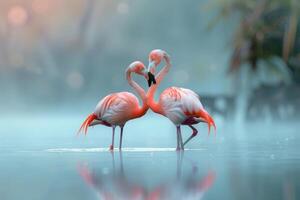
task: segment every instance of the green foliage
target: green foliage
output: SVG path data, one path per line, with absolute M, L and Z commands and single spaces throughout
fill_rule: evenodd
M 255 70 L 256 69 L 258 60 L 265 60 L 275 56 L 281 58 L 292 71 L 299 70 L 300 60 L 299 52 L 300 48 L 300 42 L 296 40 L 298 26 L 299 22 L 300 2 L 296 0 L 291 0 L 289 1 L 283 0 L 216 0 L 210 3 L 206 8 L 216 8 L 218 12 L 214 19 L 210 22 L 209 27 L 211 27 L 222 20 L 230 17 L 233 15 L 238 15 L 240 20 L 235 31 L 233 40 L 232 42 L 234 50 L 231 59 L 230 71 L 238 70 L 243 63 L 250 63 L 251 68 Z

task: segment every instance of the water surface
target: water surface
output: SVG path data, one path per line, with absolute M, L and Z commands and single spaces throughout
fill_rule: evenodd
M 52 119 L 36 121 L 18 121 L 18 126 L 7 126 L 6 122 L 2 120 L 3 130 L 0 136 L 1 141 L 0 166 L 1 185 L 0 189 L 1 199 L 9 200 L 20 199 L 28 200 L 47 199 L 70 199 L 74 200 L 81 199 L 229 199 L 284 199 L 291 200 L 300 198 L 299 190 L 300 186 L 300 155 L 299 151 L 300 137 L 297 133 L 296 124 L 266 126 L 258 124 L 252 124 L 239 128 L 222 125 L 218 127 L 217 135 L 207 136 L 207 130 L 205 125 L 199 125 L 200 134 L 188 146 L 184 153 L 175 152 L 175 128 L 167 121 L 149 118 L 127 124 L 124 134 L 124 148 L 121 153 L 116 149 L 114 153 L 108 151 L 111 133 L 110 128 L 98 127 L 91 129 L 87 136 L 76 136 L 76 124 L 80 124 L 81 119 Z M 184 128 L 182 134 L 187 138 L 191 130 Z M 146 128 L 151 120 L 153 128 Z

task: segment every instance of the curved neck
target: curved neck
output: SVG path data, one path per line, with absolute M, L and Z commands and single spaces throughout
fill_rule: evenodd
M 146 93 L 142 87 L 138 85 L 135 81 L 132 80 L 131 75 L 132 71 L 129 69 L 127 69 L 126 72 L 126 78 L 130 86 L 135 90 L 142 100 L 142 106 L 139 106 L 137 110 L 134 113 L 134 117 L 139 117 L 144 115 L 148 109 L 147 101 L 146 97 Z
M 168 73 L 171 66 L 170 60 L 166 55 L 164 58 L 166 62 L 166 64 L 160 71 L 157 75 L 156 78 L 156 84 L 153 84 L 150 88 L 147 93 L 147 103 L 149 106 L 154 112 L 162 114 L 161 106 L 160 106 L 158 102 L 155 101 L 154 96 L 157 89 L 159 85 L 167 73 Z

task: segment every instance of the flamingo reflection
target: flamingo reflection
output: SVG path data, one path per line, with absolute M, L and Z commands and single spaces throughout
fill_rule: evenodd
M 215 174 L 213 171 L 209 171 L 204 178 L 198 178 L 198 168 L 192 160 L 189 160 L 192 166 L 187 175 L 183 176 L 182 173 L 182 161 L 184 158 L 183 152 L 177 152 L 177 162 L 175 179 L 167 180 L 149 189 L 142 185 L 135 183 L 126 177 L 126 172 L 124 169 L 122 152 L 118 152 L 120 161 L 118 168 L 116 167 L 114 153 L 112 153 L 112 173 L 98 173 L 95 171 L 91 170 L 87 164 L 78 164 L 78 170 L 80 175 L 88 186 L 92 188 L 96 193 L 99 199 L 110 200 L 120 199 L 129 200 L 156 200 L 179 199 L 202 199 L 204 195 L 211 187 L 215 179 Z

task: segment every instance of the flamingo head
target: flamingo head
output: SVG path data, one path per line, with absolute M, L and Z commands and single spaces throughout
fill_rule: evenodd
M 164 58 L 165 52 L 163 50 L 159 49 L 154 49 L 156 50 L 152 50 L 149 54 L 149 63 L 153 63 L 156 66 L 158 66 L 163 58 Z
M 156 68 L 161 62 L 164 58 L 168 63 L 169 61 L 169 55 L 164 51 L 160 49 L 154 49 L 156 50 L 152 50 L 149 55 L 148 75 L 149 77 L 148 81 L 149 87 L 150 87 L 152 83 L 155 84 L 156 84 L 155 76 L 154 76 L 156 69 Z
M 132 63 L 131 63 L 127 69 L 127 71 L 136 73 L 137 74 L 141 75 L 145 77 L 145 79 L 149 81 L 148 71 L 147 70 L 144 64 L 140 61 L 136 61 Z

